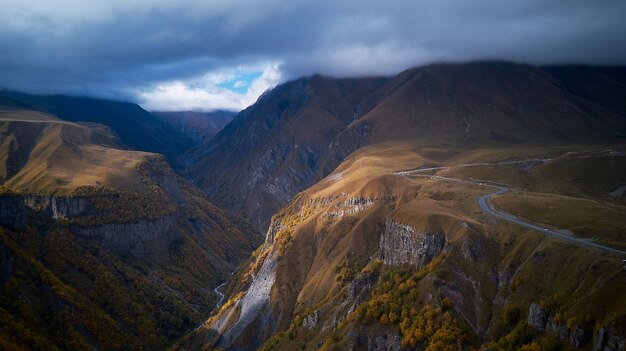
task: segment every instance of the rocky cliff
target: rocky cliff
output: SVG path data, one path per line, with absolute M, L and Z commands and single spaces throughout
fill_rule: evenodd
M 105 146 L 84 145 L 79 142 L 93 142 L 88 129 L 70 124 L 71 134 L 65 135 L 64 122 L 37 115 L 45 120 L 52 138 L 67 144 L 53 142 L 54 148 L 35 148 L 52 154 L 30 153 L 31 158 L 0 189 L 0 332 L 0 342 L 7 347 L 53 350 L 101 349 L 120 350 L 163 349 L 206 318 L 217 298 L 214 290 L 261 242 L 261 236 L 241 218 L 217 207 L 197 188 L 174 173 L 162 156 L 107 148 L 102 154 L 120 157 L 123 167 L 114 166 L 116 182 L 106 181 L 107 174 L 93 175 L 93 168 L 104 172 L 114 161 L 98 156 L 96 164 L 88 163 L 94 159 L 85 153 Z M 74 187 L 63 181 L 64 187 L 53 188 L 60 164 L 65 167 L 68 158 L 81 163 L 83 168 L 70 176 L 66 170 L 61 176 L 92 184 Z M 11 123 L 12 134 L 2 134 L 7 138 L 23 138 L 18 132 L 22 126 Z M 10 185 L 31 183 L 45 179 L 35 187 L 21 186 L 13 190 Z M 40 191 L 43 185 L 52 187 L 47 191 Z M 46 157 L 44 167 L 37 161 Z M 82 157 L 65 154 L 74 151 Z M 34 165 L 39 173 L 30 174 Z M 9 147 L 1 151 L 17 152 Z M 30 122 L 19 120 L 28 127 Z M 22 301 L 37 301 L 26 304 Z
M 421 232 L 410 226 L 401 224 L 390 219 L 385 222 L 385 230 L 380 239 L 380 250 L 379 255 L 385 264 L 392 266 L 396 266 L 404 264 L 409 264 L 420 268 L 429 263 L 437 255 L 443 250 L 445 242 L 445 236 L 441 233 L 431 232 Z
M 527 320 L 529 326 L 541 330 L 555 333 L 561 341 L 568 343 L 576 349 L 580 349 L 591 344 L 593 351 L 615 351 L 624 350 L 626 343 L 626 339 L 623 332 L 610 328 L 604 327 L 599 328 L 594 334 L 591 325 L 577 324 L 568 326 L 568 324 L 558 320 L 559 316 L 550 315 L 543 310 L 540 305 L 536 303 L 532 303 L 529 308 Z

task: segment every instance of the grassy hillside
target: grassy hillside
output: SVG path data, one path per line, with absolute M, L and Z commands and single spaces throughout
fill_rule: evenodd
M 60 191 L 65 193 L 82 186 L 94 186 L 98 185 L 122 189 L 137 189 L 142 183 L 136 172 L 135 165 L 152 154 L 120 149 L 121 145 L 113 132 L 108 128 L 102 125 L 73 123 L 65 121 L 48 114 L 32 111 L 0 111 L 0 129 L 4 135 L 0 147 L 0 176 L 4 184 L 12 189 L 36 192 Z
M 34 110 L 54 115 L 64 120 L 72 122 L 92 122 L 108 126 L 112 129 L 122 143 L 136 150 L 159 153 L 165 155 L 171 164 L 178 166 L 178 156 L 196 144 L 190 137 L 158 119 L 137 104 L 97 99 L 56 95 L 44 96 L 2 91 L 0 95 L 0 108 L 12 110 Z
M 427 177 L 434 173 L 443 177 L 499 183 L 516 189 L 494 200 L 494 206 L 533 221 L 569 231 L 574 235 L 621 249 L 626 241 L 626 233 L 620 219 L 626 216 L 621 200 L 608 196 L 606 192 L 622 184 L 626 174 L 622 166 L 624 145 L 602 146 L 504 147 L 459 151 L 433 141 L 374 144 L 357 150 L 330 175 L 296 197 L 274 217 L 265 243 L 229 285 L 230 299 L 220 311 L 176 347 L 187 350 L 199 347 L 252 350 L 260 347 L 264 350 L 322 349 L 327 350 L 391 348 L 395 349 L 458 350 L 488 348 L 492 350 L 592 350 L 605 333 L 623 342 L 626 330 L 626 294 L 622 288 L 626 283 L 620 255 L 552 237 L 491 216 L 480 210 L 476 199 L 493 191 L 478 185 Z M 569 195 L 555 195 L 562 191 L 547 180 L 585 178 L 585 183 L 568 183 Z M 393 172 L 430 166 L 450 167 L 425 173 L 426 177 Z

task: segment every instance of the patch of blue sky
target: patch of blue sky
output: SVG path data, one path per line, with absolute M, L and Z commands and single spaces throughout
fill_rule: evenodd
M 225 89 L 241 94 L 245 94 L 248 90 L 253 81 L 261 77 L 263 72 L 261 71 L 253 71 L 249 72 L 236 73 L 231 79 L 222 82 L 217 85 L 220 88 Z

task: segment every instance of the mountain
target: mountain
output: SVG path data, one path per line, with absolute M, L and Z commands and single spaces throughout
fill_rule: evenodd
M 214 290 L 260 243 L 261 237 L 245 220 L 213 205 L 200 190 L 174 173 L 161 154 L 130 150 L 119 139 L 113 129 L 101 124 L 69 121 L 52 114 L 22 108 L 16 103 L 13 109 L 4 108 L 0 113 L 0 296 L 0 349 L 65 350 L 92 349 L 125 350 L 164 349 L 203 320 L 218 301 L 219 294 Z
M 111 128 L 117 135 L 123 144 L 132 149 L 157 153 L 165 155 L 170 163 L 178 167 L 177 157 L 196 144 L 193 139 L 174 127 L 160 120 L 136 104 L 83 97 L 75 97 L 59 95 L 31 95 L 22 93 L 6 91 L 0 91 L 0 108 L 17 108 L 23 110 L 33 110 L 51 114 L 69 122 L 90 122 L 102 124 Z
M 626 283 L 624 264 L 626 249 L 626 68 L 616 67 L 558 66 L 539 67 L 501 62 L 480 62 L 463 64 L 438 64 L 407 70 L 393 77 L 338 79 L 318 75 L 287 82 L 266 93 L 211 138 L 198 143 L 180 127 L 159 120 L 136 105 L 83 98 L 33 96 L 5 92 L 0 95 L 0 348 L 46 350 L 102 349 L 347 350 L 623 350 L 626 343 Z M 183 179 L 153 147 L 181 162 Z M 247 217 L 252 223 L 215 205 L 212 201 Z M 264 242 L 255 230 L 267 227 Z
M 186 135 L 199 144 L 211 138 L 227 125 L 236 116 L 236 112 L 221 110 L 208 112 L 179 111 L 181 112 L 151 112 L 155 117 L 171 126 L 180 133 Z
M 329 174 L 353 151 L 364 146 L 387 141 L 427 139 L 450 144 L 447 153 L 454 153 L 467 148 L 478 148 L 491 145 L 554 144 L 616 140 L 624 137 L 626 130 L 624 115 L 626 106 L 624 68 L 605 68 L 569 66 L 539 67 L 501 62 L 481 62 L 465 64 L 438 64 L 407 70 L 392 78 L 337 79 L 317 75 L 283 84 L 261 97 L 257 103 L 242 112 L 214 138 L 192 150 L 185 158 L 189 167 L 186 174 L 218 204 L 245 216 L 261 230 L 267 229 L 271 216 L 292 197 Z M 430 155 L 440 159 L 449 155 Z M 585 82 L 594 82 L 588 88 Z
M 189 167 L 187 174 L 197 184 L 215 201 L 226 208 L 245 214 L 251 222 L 261 228 L 266 228 L 270 217 L 277 209 L 294 195 L 320 178 L 323 171 L 322 163 L 329 146 L 330 141 L 361 114 L 371 108 L 367 101 L 370 95 L 384 84 L 385 78 L 336 80 L 321 76 L 315 76 L 280 85 L 259 99 L 257 103 L 242 112 L 212 139 L 192 150 L 185 159 Z
M 227 301 L 198 328 L 177 343 L 173 349 L 276 350 L 623 350 L 626 340 L 626 278 L 623 261 L 626 257 L 626 138 L 624 68 L 566 67 L 538 67 L 498 62 L 462 64 L 439 64 L 408 70 L 390 79 L 365 79 L 361 90 L 354 90 L 360 80 L 340 80 L 317 76 L 286 83 L 262 97 L 205 145 L 190 155 L 192 178 L 216 200 L 246 214 L 262 225 L 265 211 L 285 204 L 272 215 L 265 241 L 237 271 L 226 287 Z M 339 119 L 352 110 L 352 118 Z

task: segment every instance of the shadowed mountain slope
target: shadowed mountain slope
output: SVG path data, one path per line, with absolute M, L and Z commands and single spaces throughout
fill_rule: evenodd
M 190 166 L 188 175 L 217 202 L 226 207 L 246 214 L 252 223 L 260 227 L 266 227 L 268 219 L 279 206 L 289 200 L 293 195 L 320 178 L 323 156 L 328 152 L 331 140 L 356 118 L 371 108 L 370 95 L 384 83 L 386 79 L 353 79 L 337 80 L 321 76 L 315 76 L 283 84 L 259 98 L 258 102 L 242 112 L 215 137 L 194 150 L 185 160 Z
M 169 112 L 151 112 L 156 118 L 168 124 L 180 133 L 188 136 L 198 144 L 208 140 L 219 132 L 226 125 L 235 118 L 236 112 L 218 110 L 211 112 L 195 112 L 191 111 Z

